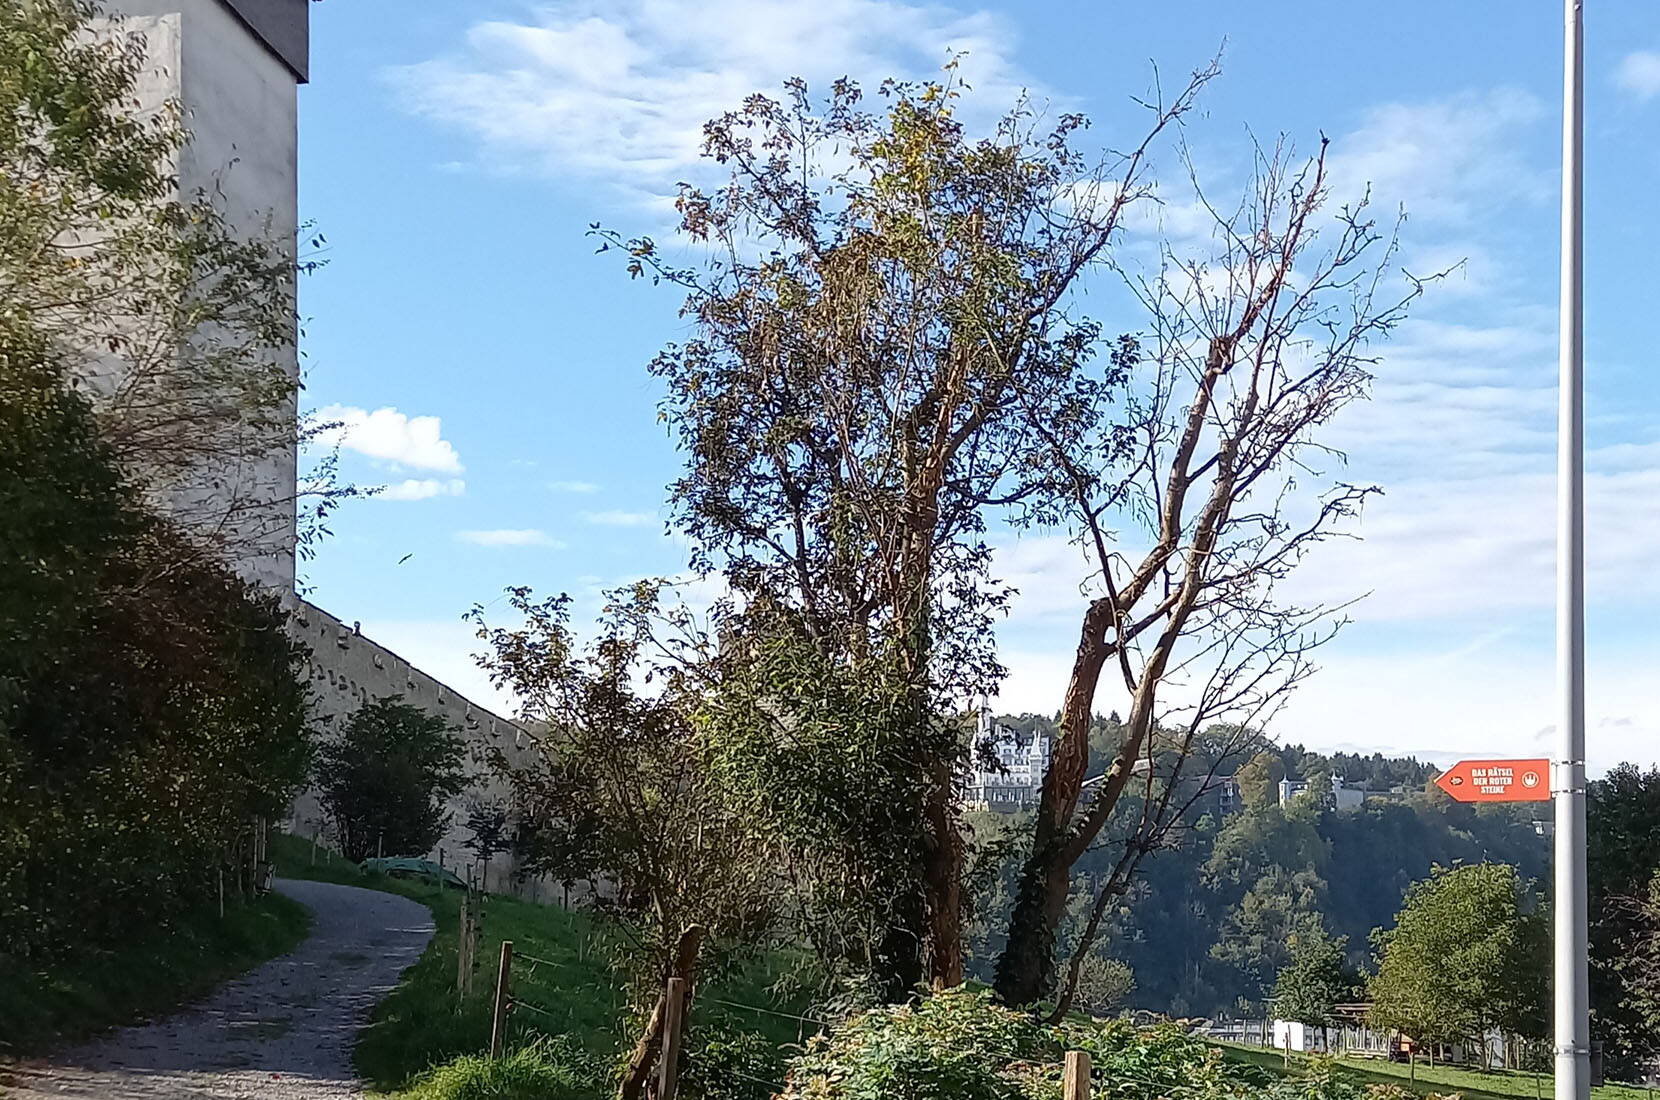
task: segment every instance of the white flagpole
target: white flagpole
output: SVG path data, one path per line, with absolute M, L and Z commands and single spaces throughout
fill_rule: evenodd
M 1558 673 L 1558 751 L 1555 783 L 1555 963 L 1555 1100 L 1588 1100 L 1590 1093 L 1590 1043 L 1588 1009 L 1586 827 L 1585 782 L 1583 548 L 1583 412 L 1582 257 L 1583 45 L 1582 0 L 1565 0 L 1565 23 L 1559 356 L 1557 669 Z

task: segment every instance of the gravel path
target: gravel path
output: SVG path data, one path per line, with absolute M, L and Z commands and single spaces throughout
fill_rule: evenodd
M 350 1066 L 354 1037 L 375 1004 L 396 985 L 399 974 L 421 955 L 434 930 L 427 908 L 394 894 L 332 884 L 278 879 L 275 887 L 313 910 L 313 932 L 293 953 L 273 960 L 227 984 L 194 1008 L 148 1025 L 121 1029 L 98 1041 L 61 1052 L 46 1061 L 9 1067 L 0 1083 L 0 1096 L 29 1100 L 45 1097 L 95 1097 L 101 1100 L 175 1100 L 179 1098 L 261 1098 L 303 1100 L 362 1097 L 363 1091 Z

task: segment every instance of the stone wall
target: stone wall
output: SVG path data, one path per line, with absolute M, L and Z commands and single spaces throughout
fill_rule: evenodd
M 469 801 L 477 797 L 502 797 L 506 792 L 484 765 L 486 753 L 497 747 L 511 760 L 526 760 L 535 743 L 520 724 L 480 706 L 364 634 L 356 623 L 347 623 L 304 599 L 297 599 L 291 617 L 293 635 L 311 651 L 307 666 L 319 736 L 328 738 L 353 711 L 368 702 L 394 696 L 446 720 L 468 744 L 473 763 L 473 781 L 469 789 L 451 803 L 451 828 L 429 853 L 386 852 L 390 855 L 423 855 L 452 867 L 464 867 L 473 859 L 463 845 L 469 834 L 464 825 Z M 330 838 L 314 791 L 307 791 L 295 802 L 288 830 L 303 837 L 317 836 L 327 845 Z M 509 881 L 514 866 L 508 856 L 497 856 L 486 869 L 488 889 L 544 894 L 539 883 L 521 889 Z

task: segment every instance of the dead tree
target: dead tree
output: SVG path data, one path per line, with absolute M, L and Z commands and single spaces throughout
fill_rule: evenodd
M 1089 559 L 1095 591 L 1085 606 L 1050 769 L 1041 790 L 1032 851 L 1022 871 L 1006 948 L 997 965 L 996 990 L 1007 1003 L 1033 1003 L 1053 987 L 1055 942 L 1076 861 L 1097 841 L 1169 707 L 1195 707 L 1216 722 L 1261 709 L 1282 697 L 1309 671 L 1307 656 L 1338 624 L 1332 606 L 1302 606 L 1281 598 L 1279 587 L 1310 548 L 1337 534 L 1373 490 L 1323 478 L 1311 462 L 1338 456 L 1315 437 L 1343 407 L 1365 396 L 1371 376 L 1368 346 L 1398 323 L 1422 283 L 1409 277 L 1398 295 L 1384 288 L 1395 246 L 1368 218 L 1365 201 L 1337 208 L 1328 230 L 1335 238 L 1323 252 L 1316 249 L 1317 227 L 1328 211 L 1324 143 L 1318 156 L 1296 167 L 1282 148 L 1259 154 L 1252 186 L 1238 209 L 1225 213 L 1213 208 L 1215 255 L 1206 263 L 1179 259 L 1166 247 L 1156 274 L 1124 280 L 1148 319 L 1143 335 L 1122 340 L 1115 358 L 1125 385 L 1064 421 L 1035 424 L 1051 443 L 1051 515 L 1069 526 Z M 1104 674 L 1118 680 L 1129 702 L 1121 740 L 1104 778 L 1085 795 L 1088 729 Z M 1126 849 L 1126 876 L 1146 853 L 1132 854 L 1145 840 Z M 1052 408 L 1052 395 L 1032 394 L 1032 409 Z

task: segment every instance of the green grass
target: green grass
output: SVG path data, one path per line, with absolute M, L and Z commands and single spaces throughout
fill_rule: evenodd
M 514 968 L 513 993 L 541 1011 L 519 1008 L 512 1018 L 511 1045 L 521 1046 L 542 1037 L 566 1037 L 597 1058 L 609 1062 L 621 1054 L 627 1008 L 622 979 L 612 964 L 616 931 L 593 914 L 496 895 L 488 898 L 473 997 L 459 1006 L 455 990 L 460 893 L 427 883 L 365 874 L 337 857 L 312 862 L 311 843 L 295 837 L 272 837 L 272 853 L 280 875 L 371 887 L 403 895 L 430 907 L 437 930 L 426 951 L 377 1009 L 354 1054 L 358 1071 L 378 1091 L 407 1090 L 421 1073 L 455 1058 L 487 1049 L 494 981 L 502 940 L 512 940 L 519 959 Z M 763 1035 L 778 1045 L 796 1040 L 802 1032 L 800 1022 L 716 1004 L 716 999 L 800 1013 L 805 997 L 778 1000 L 769 989 L 801 963 L 800 955 L 776 952 L 758 956 L 703 983 L 692 1022 L 719 1023 Z
M 1337 1063 L 1345 1075 L 1365 1084 L 1389 1084 L 1407 1087 L 1422 1095 L 1458 1093 L 1467 1100 L 1532 1100 L 1536 1097 L 1550 1098 L 1553 1094 L 1553 1076 L 1502 1070 L 1487 1073 L 1464 1067 L 1443 1065 L 1431 1066 L 1420 1060 L 1413 1079 L 1410 1065 L 1378 1059 L 1338 1058 Z M 1252 1062 L 1276 1071 L 1283 1069 L 1285 1061 L 1283 1053 L 1258 1046 L 1218 1042 L 1230 1059 Z M 1593 1100 L 1651 1100 L 1652 1093 L 1642 1088 L 1610 1084 L 1592 1089 Z M 1302 1056 L 1292 1055 L 1292 1068 L 1303 1062 Z
M 35 1054 L 57 1043 L 83 1038 L 101 1030 L 154 1017 L 203 996 L 225 980 L 292 949 L 307 936 L 311 918 L 303 906 L 281 895 L 272 894 L 248 904 L 230 906 L 221 920 L 215 907 L 189 914 L 111 948 L 87 948 L 54 965 L 38 969 L 11 967 L 0 960 L 0 1045 L 3 1055 Z

